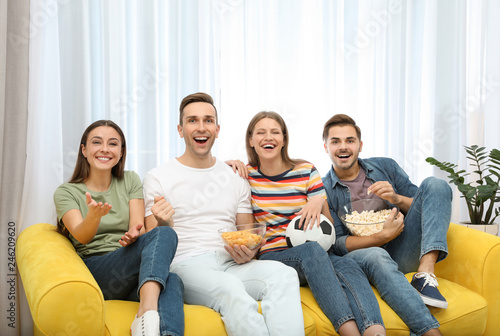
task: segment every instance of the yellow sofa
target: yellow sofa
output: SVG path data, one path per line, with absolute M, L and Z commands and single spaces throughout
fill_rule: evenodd
M 48 224 L 36 224 L 25 229 L 20 235 L 17 242 L 17 263 L 33 319 L 35 335 L 129 335 L 129 329 L 139 303 L 113 300 L 105 301 L 100 290 L 92 276 L 67 239 L 55 232 L 55 226 Z M 450 255 L 446 260 L 438 264 L 436 271 L 439 281 L 441 291 L 450 303 L 447 310 L 430 309 L 442 325 L 440 329 L 445 336 L 499 335 L 500 326 L 500 238 L 457 225 L 451 224 L 448 237 Z M 209 308 L 185 304 L 186 335 L 211 335 L 218 336 L 226 334 L 220 315 Z M 306 335 L 337 335 L 332 326 L 317 304 L 308 288 L 303 286 L 301 293 Z M 382 314 L 388 335 L 409 335 L 408 328 L 390 308 L 383 302 L 375 291 L 380 303 Z

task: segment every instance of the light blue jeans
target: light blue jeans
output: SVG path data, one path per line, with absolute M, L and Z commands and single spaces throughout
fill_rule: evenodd
M 410 329 L 412 335 L 421 335 L 433 328 L 438 328 L 439 324 L 425 305 L 417 292 L 402 274 L 417 271 L 420 259 L 425 254 L 434 250 L 440 251 L 438 261 L 444 259 L 448 254 L 446 237 L 450 221 L 452 192 L 448 184 L 443 180 L 431 177 L 423 181 L 416 194 L 404 221 L 405 225 L 403 232 L 395 239 L 382 247 L 375 247 L 357 250 L 347 253 L 345 257 L 355 260 L 361 267 L 374 287 L 378 290 L 382 298 L 400 317 Z
M 344 256 L 353 260 L 359 264 L 370 282 L 378 291 L 382 299 L 387 303 L 409 328 L 412 335 L 421 335 L 433 328 L 438 328 L 439 324 L 424 303 L 419 294 L 408 281 L 401 271 L 398 270 L 398 266 L 395 261 L 391 258 L 387 251 L 379 247 L 373 247 L 353 251 Z
M 158 227 L 153 230 L 142 235 L 132 244 L 101 256 L 94 256 L 84 259 L 84 261 L 100 287 L 106 300 L 120 300 L 139 301 L 139 290 L 146 281 L 157 281 L 162 287 L 158 303 L 158 311 L 160 318 L 160 332 L 162 336 L 169 335 L 180 336 L 184 334 L 183 286 L 179 276 L 169 271 L 169 267 L 176 251 L 177 245 L 177 235 L 171 227 Z
M 298 277 L 294 269 L 277 262 L 269 261 L 252 260 L 243 264 L 237 264 L 226 251 L 216 251 L 193 257 L 173 264 L 171 270 L 180 276 L 184 284 L 185 303 L 207 306 L 220 313 L 224 322 L 227 333 L 231 336 L 250 336 L 282 335 L 293 336 L 304 335 L 304 324 L 301 303 Z M 262 314 L 258 313 L 258 301 L 261 301 Z
M 376 324 L 383 325 L 378 303 L 366 276 L 356 262 L 350 259 L 327 253 L 317 242 L 309 242 L 295 247 L 280 251 L 263 253 L 259 258 L 279 261 L 295 269 L 302 285 L 308 284 L 317 302 L 324 313 L 329 319 L 337 332 L 340 326 L 347 321 L 355 319 L 361 334 L 369 327 Z
M 451 210 L 452 192 L 448 183 L 441 179 L 430 177 L 422 182 L 413 200 L 410 208 L 404 219 L 405 226 L 403 232 L 396 238 L 384 246 L 392 258 L 398 265 L 400 271 L 404 273 L 417 271 L 421 257 L 431 251 L 437 250 L 440 251 L 438 261 L 442 260 L 448 255 L 447 244 L 447 233 L 451 217 Z

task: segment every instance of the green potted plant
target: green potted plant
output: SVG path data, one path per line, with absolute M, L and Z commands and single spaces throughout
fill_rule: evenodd
M 495 207 L 496 204 L 500 202 L 500 151 L 497 149 L 493 149 L 488 153 L 485 147 L 480 147 L 476 145 L 469 146 L 464 146 L 467 155 L 467 159 L 471 161 L 470 165 L 476 169 L 472 172 L 477 174 L 478 179 L 473 182 L 467 182 L 465 177 L 470 174 L 463 170 L 455 170 L 459 165 L 447 162 L 441 162 L 432 157 L 428 157 L 426 161 L 431 164 L 448 173 L 449 183 L 455 184 L 461 194 L 461 197 L 465 199 L 467 206 L 470 220 L 470 224 L 478 224 L 489 225 L 494 224 L 494 220 L 500 215 L 500 207 Z

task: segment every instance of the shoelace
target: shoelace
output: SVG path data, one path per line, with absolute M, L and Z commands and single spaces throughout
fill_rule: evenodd
M 141 332 L 142 336 L 145 336 L 146 335 L 145 326 L 145 318 L 143 314 L 141 317 Z
M 423 288 L 428 285 L 433 287 L 437 287 L 438 286 L 438 282 L 435 276 L 431 273 L 420 272 L 422 273 L 418 273 L 414 276 L 417 278 L 421 278 L 423 277 L 425 281 L 424 282 Z

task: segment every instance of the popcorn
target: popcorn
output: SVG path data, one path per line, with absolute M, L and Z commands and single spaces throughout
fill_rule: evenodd
M 388 218 L 391 212 L 391 209 L 383 209 L 385 210 L 375 211 L 372 210 L 368 211 L 362 211 L 360 214 L 356 211 L 351 212 L 353 213 L 345 215 L 345 224 L 352 234 L 356 236 L 369 236 L 375 233 L 380 232 L 383 228 L 385 220 Z

